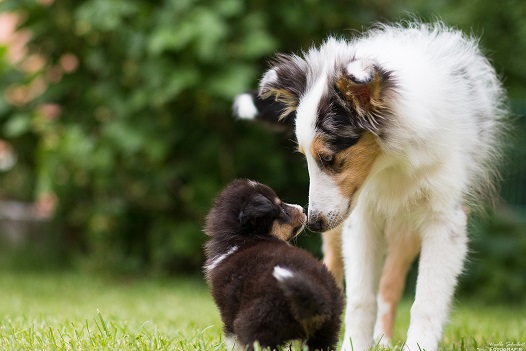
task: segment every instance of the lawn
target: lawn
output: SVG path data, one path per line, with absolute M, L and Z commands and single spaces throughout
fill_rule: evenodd
M 201 278 L 155 279 L 112 279 L 74 273 L 18 273 L 1 271 L 0 276 L 0 350 L 223 350 L 227 350 L 222 343 L 220 319 L 206 287 Z M 451 316 L 451 322 L 446 329 L 443 344 L 444 350 L 509 350 L 509 343 L 520 344 L 517 349 L 526 350 L 526 307 L 488 306 L 471 301 L 457 301 Z M 409 301 L 401 305 L 395 338 L 402 339 L 408 324 Z

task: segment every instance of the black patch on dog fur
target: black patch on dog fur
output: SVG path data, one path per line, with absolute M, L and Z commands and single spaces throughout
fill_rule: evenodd
M 316 120 L 316 128 L 321 134 L 326 142 L 328 147 L 335 153 L 342 151 L 355 144 L 356 144 L 365 130 L 361 124 L 357 123 L 358 120 L 353 111 L 348 109 L 337 96 L 337 89 L 330 89 L 328 94 L 322 97 L 318 106 L 318 117 Z
M 272 129 L 278 132 L 283 132 L 287 134 L 293 134 L 294 130 L 294 125 L 296 114 L 295 110 L 286 118 L 279 119 L 278 117 L 288 108 L 284 104 L 274 99 L 274 97 L 265 98 L 265 99 L 259 97 L 257 90 L 253 90 L 245 93 L 250 95 L 257 110 L 257 114 L 255 120 L 262 123 L 263 125 Z
M 210 238 L 205 246 L 207 261 L 205 265 L 206 276 L 223 322 L 225 335 L 230 336 L 235 335 L 242 346 L 247 345 L 250 351 L 256 339 L 262 346 L 274 349 L 290 340 L 304 339 L 310 350 L 328 350 L 334 348 L 338 340 L 343 304 L 341 292 L 332 276 L 324 265 L 307 252 L 275 237 L 270 232 L 273 222 L 281 216 L 280 204 L 274 192 L 267 186 L 245 180 L 236 180 L 226 187 L 215 200 L 213 206 L 206 219 L 204 231 Z M 293 272 L 293 276 L 279 281 L 272 275 L 276 265 Z M 217 257 L 223 258 L 218 262 Z
M 298 105 L 300 98 L 305 92 L 307 81 L 307 62 L 298 56 L 294 55 L 278 54 L 271 63 L 276 74 L 277 78 L 273 81 L 266 82 L 265 86 L 260 86 L 259 95 L 260 100 L 273 99 L 283 105 L 280 115 L 276 116 L 276 120 L 281 120 L 288 117 L 293 114 Z
M 320 100 L 318 107 L 315 128 L 319 132 L 326 142 L 328 147 L 335 153 L 342 151 L 357 143 L 365 131 L 369 131 L 377 135 L 382 134 L 383 127 L 388 120 L 392 118 L 392 113 L 386 105 L 378 106 L 367 111 L 367 116 L 360 115 L 355 108 L 337 87 L 336 82 L 332 82 L 332 84 L 328 87 L 327 92 Z M 374 67 L 379 77 L 380 98 L 384 99 L 387 92 L 392 95 L 395 90 L 396 84 L 391 73 L 378 67 Z
M 294 95 L 297 100 L 304 94 L 307 84 L 307 65 L 306 61 L 295 55 L 277 54 L 271 64 L 276 70 L 278 78 L 275 83 L 270 86 L 278 89 L 282 88 L 285 89 Z

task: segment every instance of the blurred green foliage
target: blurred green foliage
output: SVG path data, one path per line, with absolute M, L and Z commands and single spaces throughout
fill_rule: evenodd
M 526 218 L 519 218 L 511 213 L 502 212 L 492 213 L 489 217 L 471 221 L 471 250 L 464 274 L 461 281 L 460 292 L 469 295 L 480 295 L 485 301 L 493 303 L 503 301 L 510 303 L 523 303 L 526 290 Z
M 292 1 L 194 0 L 83 0 L 5 0 L 0 2 L 2 12 L 19 14 L 20 30 L 30 31 L 25 61 L 13 62 L 9 57 L 9 44 L 0 46 L 0 86 L 4 92 L 0 99 L 0 138 L 9 142 L 16 151 L 19 160 L 13 169 L 0 175 L 0 196 L 28 201 L 49 194 L 56 194 L 58 202 L 53 230 L 73 257 L 84 257 L 83 262 L 106 269 L 130 271 L 186 272 L 199 270 L 203 259 L 201 246 L 205 238 L 200 229 L 212 198 L 226 182 L 237 177 L 253 178 L 271 185 L 286 201 L 306 204 L 308 181 L 305 162 L 292 152 L 295 147 L 291 136 L 285 137 L 233 119 L 229 108 L 236 93 L 255 87 L 270 58 L 276 51 L 297 52 L 321 41 L 329 34 L 348 36 L 376 21 L 406 19 L 413 13 L 430 20 L 439 17 L 448 23 L 482 36 L 482 44 L 504 77 L 511 96 L 517 101 L 526 96 L 526 3 L 513 0 L 489 3 L 475 0 L 429 2 L 420 0 L 370 1 L 351 0 L 334 2 L 320 0 Z M 491 227 L 478 229 L 475 251 L 483 252 L 486 238 L 495 252 L 468 285 L 502 284 L 503 280 L 493 279 L 503 271 L 492 268 L 508 265 L 499 259 L 504 253 L 493 244 L 509 233 L 524 246 L 526 235 L 518 229 L 502 230 L 496 238 Z M 319 255 L 319 236 L 301 239 L 301 243 Z M 514 274 L 526 271 L 526 263 L 519 259 L 513 262 L 512 274 L 524 283 L 525 277 Z M 27 68 L 36 57 L 43 63 L 35 69 Z

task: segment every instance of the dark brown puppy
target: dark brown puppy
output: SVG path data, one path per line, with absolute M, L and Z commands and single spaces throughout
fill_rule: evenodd
M 204 269 L 223 322 L 228 349 L 251 349 L 256 340 L 263 346 L 274 349 L 288 341 L 298 339 L 304 340 L 311 350 L 328 350 L 334 348 L 338 340 L 343 303 L 340 289 L 325 266 L 306 251 L 292 246 L 287 242 L 301 232 L 307 219 L 300 206 L 283 203 L 271 188 L 251 180 L 236 180 L 229 184 L 215 200 L 212 208 L 206 219 L 205 232 L 210 238 L 205 247 L 207 259 Z

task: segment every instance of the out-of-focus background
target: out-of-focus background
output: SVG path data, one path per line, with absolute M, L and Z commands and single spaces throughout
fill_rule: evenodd
M 231 106 L 234 95 L 257 86 L 258 80 L 275 52 L 301 52 L 331 34 L 348 38 L 377 21 L 393 21 L 418 17 L 426 21 L 439 19 L 481 38 L 480 43 L 501 76 L 509 93 L 512 129 L 506 141 L 506 159 L 502 168 L 501 201 L 485 215 L 476 215 L 470 224 L 472 252 L 458 293 L 493 302 L 523 301 L 526 287 L 526 1 L 446 0 L 435 1 L 407 0 L 290 1 L 194 0 L 0 0 L 0 265 L 10 270 L 85 270 L 118 275 L 163 275 L 200 274 L 203 257 L 201 228 L 212 199 L 224 184 L 237 177 L 249 177 L 270 185 L 288 202 L 307 204 L 308 178 L 305 160 L 294 152 L 293 136 L 274 133 L 256 125 L 232 119 Z M 317 233 L 308 233 L 298 243 L 320 256 L 320 239 Z

